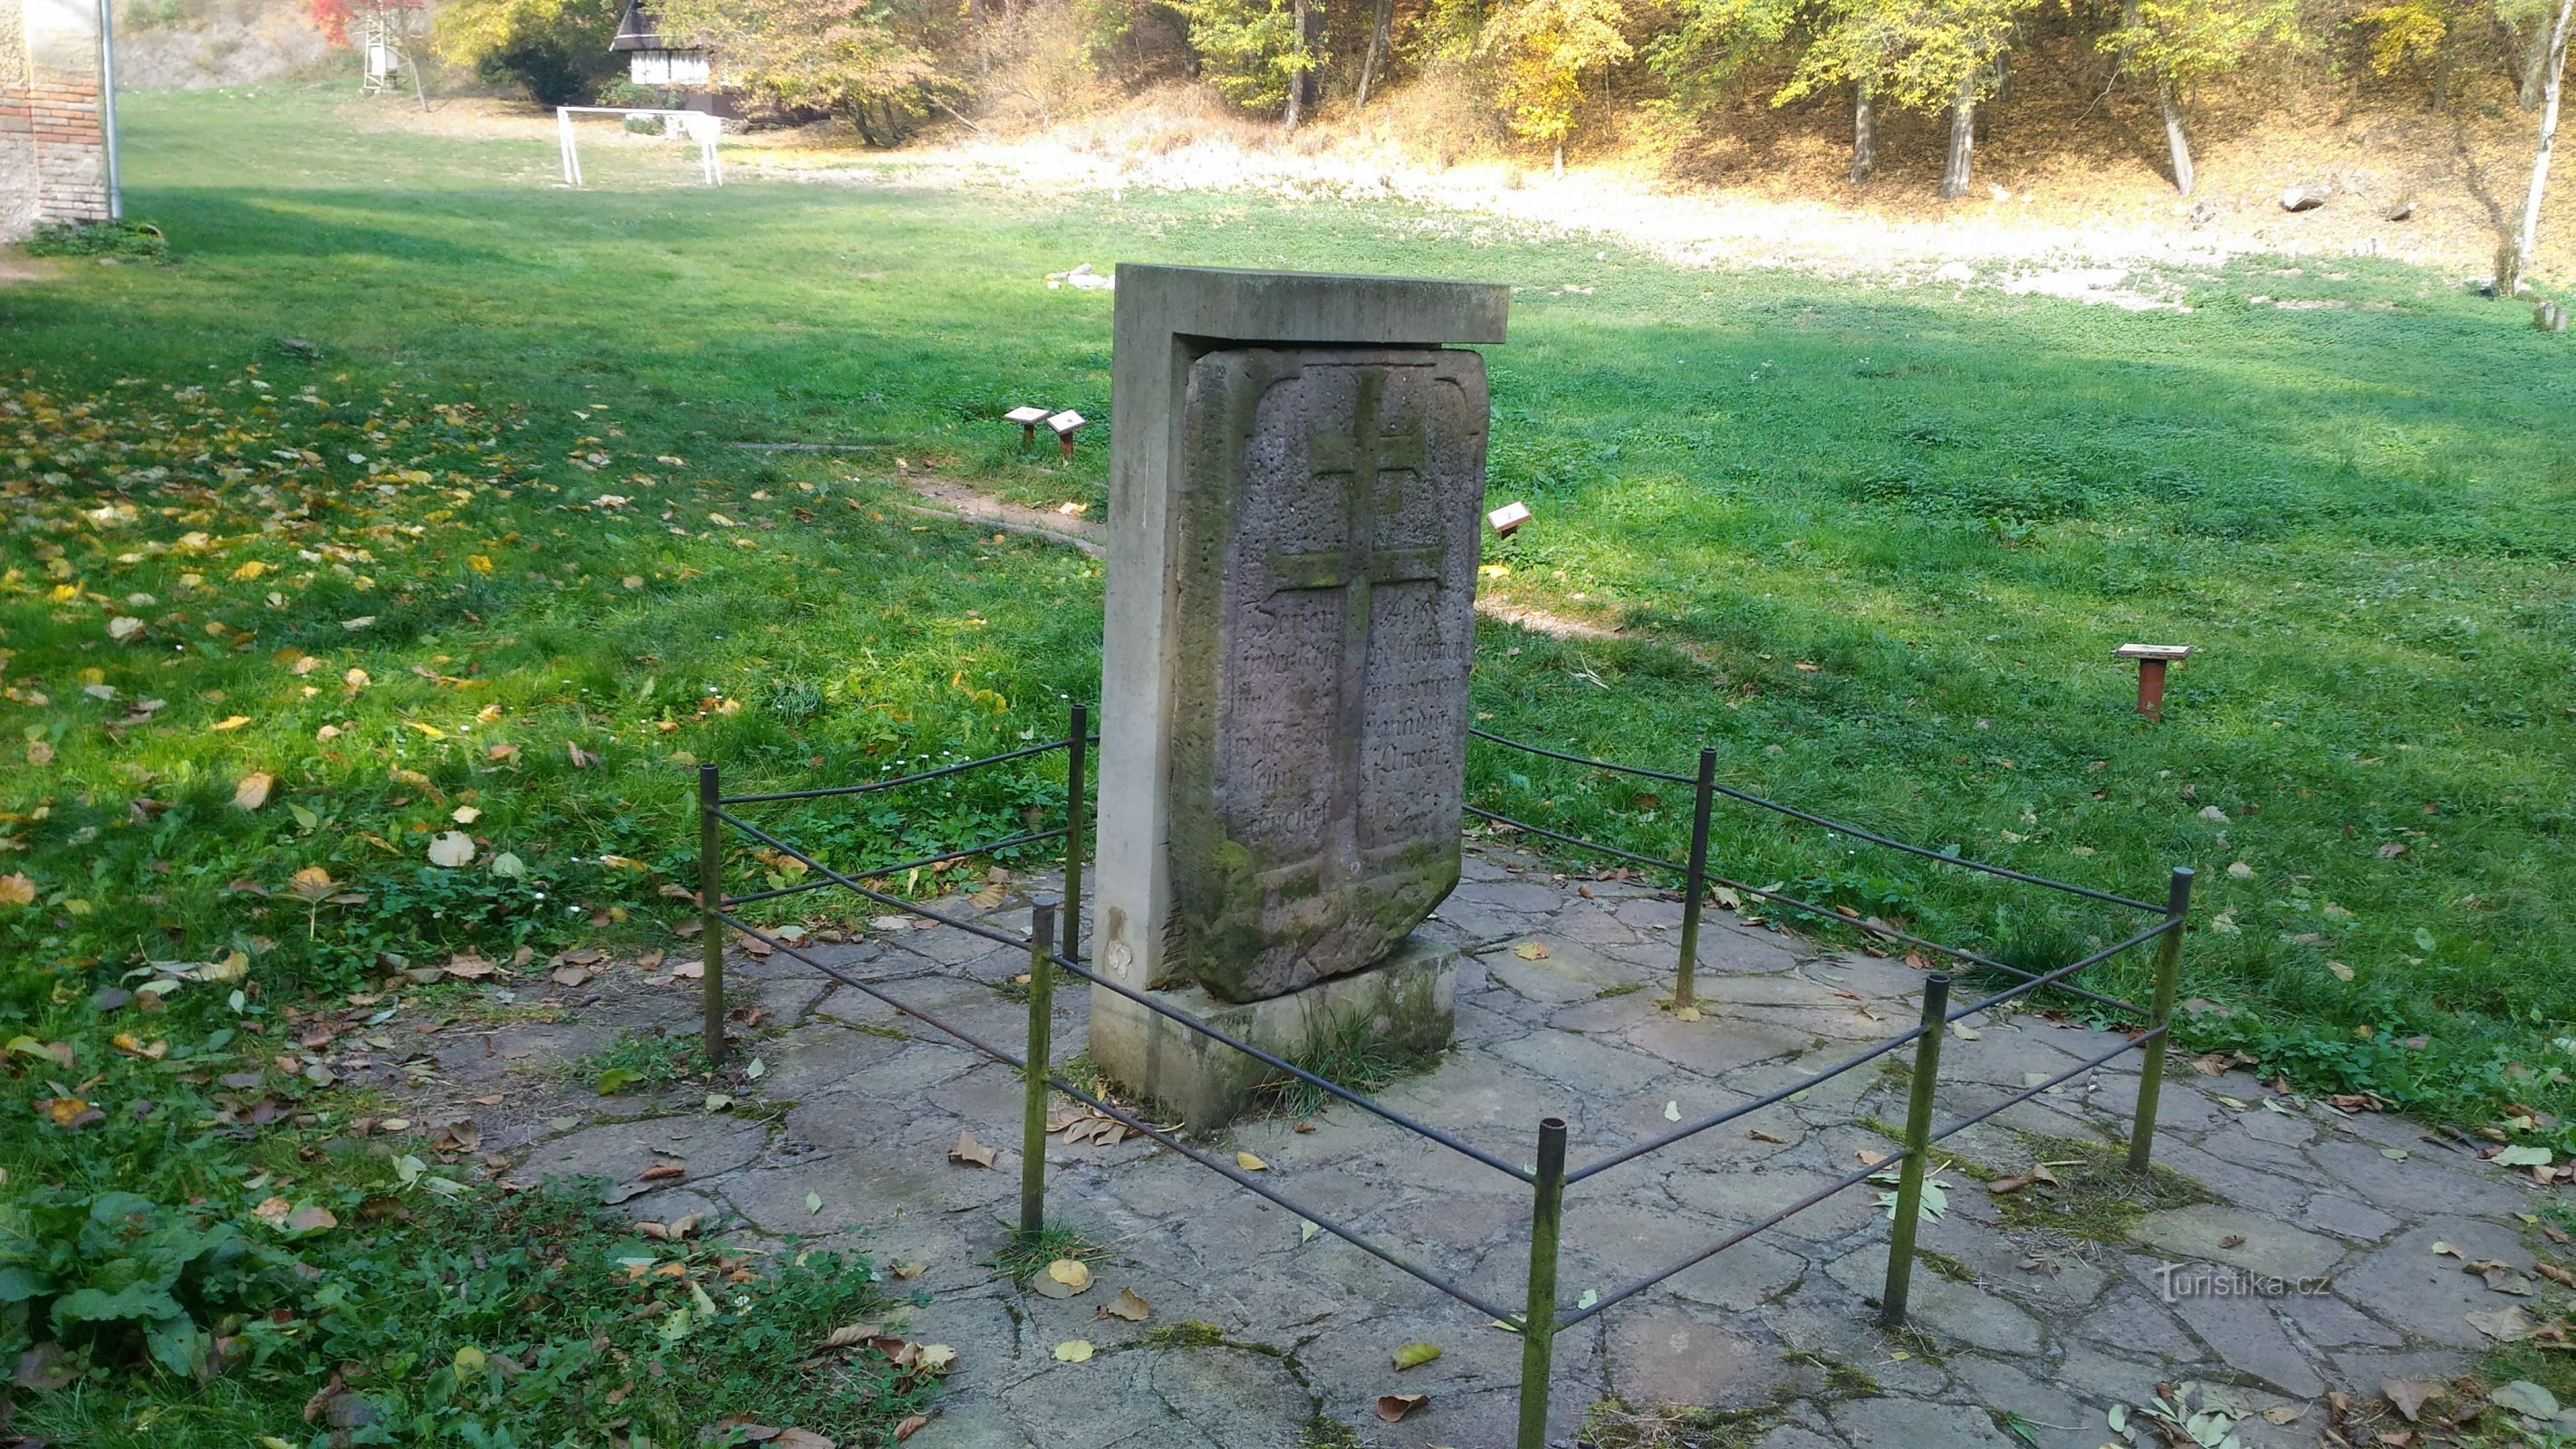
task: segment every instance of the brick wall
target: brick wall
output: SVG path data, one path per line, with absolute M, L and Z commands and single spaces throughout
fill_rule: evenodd
M 20 238 L 40 222 L 105 219 L 109 210 L 101 100 L 97 0 L 0 0 L 0 240 Z

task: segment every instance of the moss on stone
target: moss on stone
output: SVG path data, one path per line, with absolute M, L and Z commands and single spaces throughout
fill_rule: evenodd
M 1222 1331 L 1213 1325 L 1197 1320 L 1185 1320 L 1151 1329 L 1136 1341 L 1144 1346 L 1155 1348 L 1202 1348 L 1226 1346 L 1227 1341 Z

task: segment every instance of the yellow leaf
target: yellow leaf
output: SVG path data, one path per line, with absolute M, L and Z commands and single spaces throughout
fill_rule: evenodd
M 1541 960 L 1548 959 L 1551 953 L 1545 945 L 1535 941 L 1526 941 L 1514 947 L 1513 954 L 1523 960 Z
M 267 571 L 268 565 L 263 561 L 251 560 L 238 567 L 230 576 L 237 581 L 249 581 L 257 578 Z
M 1397 1371 L 1408 1370 L 1436 1360 L 1442 1356 L 1442 1350 L 1436 1345 L 1418 1342 L 1400 1346 L 1393 1352 L 1392 1361 Z
M 0 906 L 15 907 L 24 907 L 32 904 L 35 898 L 35 889 L 33 881 L 22 873 L 14 873 L 0 877 Z
M 1256 1155 L 1246 1151 L 1237 1151 L 1235 1159 L 1238 1167 L 1245 1171 L 1263 1171 L 1268 1169 L 1268 1164 Z
M 1059 1361 L 1070 1363 L 1088 1362 L 1094 1354 L 1094 1346 L 1087 1340 L 1075 1339 L 1061 1343 L 1054 1349 L 1054 1357 Z
M 463 1385 L 481 1373 L 488 1361 L 485 1352 L 474 1346 L 468 1345 L 458 1349 L 453 1360 L 453 1369 L 458 1382 Z
M 245 776 L 238 784 L 232 803 L 238 808 L 248 811 L 257 811 L 267 803 L 275 781 L 273 773 L 261 771 Z
M 443 739 L 447 737 L 444 731 L 434 726 L 416 721 L 404 721 L 408 726 L 432 739 Z
M 460 825 L 470 825 L 479 819 L 481 813 L 479 809 L 471 805 L 459 807 L 451 813 L 451 820 Z
M 470 569 L 481 574 L 490 574 L 494 567 L 492 559 L 488 556 L 479 554 L 469 555 L 466 561 Z
M 211 732 L 228 732 L 239 728 L 251 722 L 248 716 L 233 715 L 208 727 Z

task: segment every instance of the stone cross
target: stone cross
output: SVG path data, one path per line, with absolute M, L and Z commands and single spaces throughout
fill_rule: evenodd
M 1408 935 L 1455 883 L 1487 408 L 1482 358 L 1438 344 L 1500 341 L 1507 289 L 1445 282 L 1128 266 L 1118 271 L 1113 374 L 1113 436 L 1094 962 L 1130 989 L 1192 993 L 1194 1014 L 1241 1005 L 1246 1032 L 1284 1052 L 1291 1036 L 1352 1013 L 1385 1024 L 1390 991 L 1421 1003 L 1399 1034 L 1446 1042 L 1448 959 Z M 1112 1076 L 1201 1117 L 1208 1093 L 1158 1086 L 1169 1060 L 1204 1047 L 1169 1036 L 1132 1002 L 1095 990 L 1092 1048 Z

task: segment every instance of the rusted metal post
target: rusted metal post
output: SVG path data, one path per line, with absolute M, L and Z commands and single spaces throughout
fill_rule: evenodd
M 1077 704 L 1072 707 L 1067 749 L 1066 838 L 1063 862 L 1064 881 L 1061 955 L 1069 960 L 1080 960 L 1081 914 L 1083 875 L 1087 844 L 1087 817 L 1086 774 L 1089 721 L 1088 706 Z
M 1703 903 L 1707 890 L 1707 858 L 1717 752 L 1704 747 L 1699 754 L 1691 837 L 1673 1005 L 1676 1010 L 1694 1006 L 1695 966 Z
M 2137 713 L 2152 721 L 2161 721 L 2167 665 L 2188 659 L 2193 651 L 2190 645 L 2159 645 L 2133 642 L 2120 645 L 2114 651 L 2114 658 L 2135 660 L 2138 666 Z
M 2144 1050 L 2128 1160 L 2130 1171 L 2144 1173 L 2150 1164 L 2165 1056 L 2170 1043 L 2169 1027 L 2176 1001 L 2183 934 L 2195 872 L 2189 867 L 2175 867 L 2169 880 L 2168 928 L 2158 947 L 2147 1028 L 2159 1034 Z
M 703 1051 L 711 1067 L 722 1065 L 726 1055 L 722 901 L 722 824 L 716 814 L 721 797 L 718 765 L 707 763 L 700 766 L 699 785 L 700 833 L 699 894 L 702 961 Z
M 1052 954 L 1055 936 L 1057 905 L 1044 899 L 1033 902 L 1029 943 L 1029 975 L 1022 1161 L 1020 1229 L 1023 1236 L 1033 1241 L 1044 1229 L 1044 1171 L 1050 1089 L 1051 1027 L 1053 976 Z
M 1546 1449 L 1567 1136 L 1565 1120 L 1551 1116 L 1541 1121 L 1536 1165 L 1527 1290 L 1522 1324 L 1523 1356 L 1516 1449 Z
M 1921 1035 L 1917 1038 L 1904 1143 L 1905 1156 L 1900 1169 L 1879 1322 L 1882 1328 L 1895 1329 L 1905 1325 L 1924 1180 L 1926 1176 L 1941 1047 L 1946 1028 L 1950 976 L 1935 973 L 1926 979 L 1921 1013 Z

